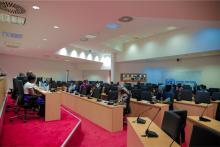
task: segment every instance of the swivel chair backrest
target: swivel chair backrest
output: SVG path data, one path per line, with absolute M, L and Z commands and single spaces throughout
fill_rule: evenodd
M 197 147 L 201 146 L 212 147 L 219 147 L 220 145 L 220 133 L 216 131 L 213 129 L 211 129 L 207 127 L 194 125 L 193 128 L 193 129 L 190 141 L 189 147 Z

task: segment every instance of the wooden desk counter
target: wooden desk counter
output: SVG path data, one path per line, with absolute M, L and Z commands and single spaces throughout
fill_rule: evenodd
M 220 103 L 220 100 L 215 100 L 217 101 L 211 101 L 211 105 L 212 103 L 214 108 L 213 109 L 213 118 L 217 117 L 216 116 L 216 114 L 218 103 Z
M 207 117 L 205 117 L 211 120 L 210 122 L 199 121 L 199 116 L 187 116 L 187 128 L 186 126 L 187 131 L 185 131 L 189 134 L 186 135 L 186 140 L 188 144 L 190 142 L 193 126 L 194 125 L 199 125 L 213 129 L 219 132 L 220 132 L 220 121 L 218 121 L 214 119 Z
M 6 106 L 6 102 L 7 86 L 7 80 L 6 76 L 2 76 L 1 78 L 0 76 L 0 136 L 1 136 L 3 125 L 4 119 L 4 115 Z
M 137 101 L 136 99 L 132 98 L 131 98 L 130 102 L 131 110 L 131 114 L 128 115 L 131 117 L 136 117 L 141 113 L 146 110 L 152 108 L 152 109 L 147 111 L 140 116 L 145 116 L 150 118 L 151 120 L 160 108 L 161 109 L 158 115 L 154 121 L 157 125 L 161 127 L 164 114 L 164 111 L 168 111 L 169 109 L 169 105 L 167 104 L 158 103 L 154 104 L 151 104 L 146 101 L 142 100 L 143 101 Z
M 183 101 L 174 101 L 173 108 L 174 106 L 174 110 L 187 110 L 188 116 L 200 116 L 203 112 L 204 110 L 207 106 L 207 104 L 203 103 L 199 104 L 195 104 L 195 102 L 193 101 L 187 101 L 181 100 Z M 204 115 L 209 117 L 214 118 L 214 105 L 212 104 L 208 104 L 208 107 L 205 112 Z
M 71 94 L 66 92 L 62 92 L 62 96 L 61 103 L 65 106 L 69 108 L 75 112 L 78 113 L 84 117 L 88 119 L 94 123 L 102 127 L 111 132 L 121 131 L 123 128 L 123 106 L 121 105 L 113 106 L 115 105 L 107 105 L 106 103 L 102 102 L 97 102 L 95 98 L 91 99 L 86 98 L 88 97 L 79 97 L 81 96 Z
M 35 88 L 36 91 L 44 95 L 45 97 L 45 121 L 60 120 L 61 116 L 60 105 L 61 107 L 61 93 L 59 92 L 51 92 L 47 91 L 37 88 Z
M 157 138 L 152 138 L 144 137 L 140 136 L 145 134 L 145 131 L 150 122 L 150 119 L 146 117 L 143 119 L 147 120 L 146 123 L 147 124 L 138 124 L 135 122 L 133 121 L 136 121 L 137 117 L 127 117 L 128 121 L 127 138 L 127 147 L 169 147 L 172 142 L 173 142 L 172 147 L 181 147 L 175 141 L 174 143 L 172 138 L 171 138 L 162 130 L 154 123 L 152 123 L 149 129 L 149 130 L 154 131 L 159 135 Z

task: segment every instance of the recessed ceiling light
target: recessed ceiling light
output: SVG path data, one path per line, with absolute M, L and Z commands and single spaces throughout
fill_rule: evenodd
M 43 38 L 43 41 L 47 41 L 47 38 Z
M 86 38 L 91 39 L 96 38 L 96 36 L 94 35 L 89 34 L 85 36 Z
M 167 27 L 167 30 L 172 31 L 170 30 L 175 30 L 177 28 L 174 26 L 171 26 Z
M 41 7 L 35 5 L 31 7 L 35 10 L 39 10 L 40 8 Z
M 80 41 L 88 41 L 88 38 L 84 37 L 82 37 L 81 36 Z
M 121 26 L 119 24 L 115 23 L 108 23 L 106 26 L 107 29 L 117 29 Z
M 129 22 L 133 20 L 133 18 L 129 16 L 122 16 L 124 17 L 120 17 L 118 20 L 121 22 Z
M 54 25 L 56 26 L 53 26 L 54 29 L 57 29 L 61 27 Z

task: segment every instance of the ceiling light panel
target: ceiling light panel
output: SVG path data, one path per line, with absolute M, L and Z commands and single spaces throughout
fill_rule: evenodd
M 61 27 L 54 25 L 56 26 L 53 26 L 54 29 L 59 29 Z
M 40 10 L 40 7 L 35 5 L 31 7 L 35 10 Z
M 167 30 L 172 31 L 170 30 L 174 30 L 178 29 L 174 26 L 171 26 L 167 27 Z
M 95 35 L 87 34 L 89 35 L 84 36 L 89 39 L 93 39 L 97 37 Z
M 26 18 L 17 16 L 10 15 L 2 13 L 0 13 L 0 22 L 3 22 L 13 24 L 24 25 L 26 21 Z

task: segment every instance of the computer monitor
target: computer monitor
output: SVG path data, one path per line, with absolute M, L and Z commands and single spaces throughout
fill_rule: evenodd
M 108 101 L 117 101 L 118 99 L 118 92 L 116 91 L 109 91 L 108 96 Z
M 57 83 L 55 81 L 51 81 L 51 83 L 49 83 L 50 92 L 51 91 L 55 91 L 57 88 Z
M 219 88 L 210 88 L 209 87 L 208 92 L 210 92 L 211 97 L 213 93 L 216 92 L 220 92 Z
M 132 98 L 136 98 L 139 102 L 141 99 L 141 89 L 134 89 L 130 92 L 132 93 Z
M 102 89 L 100 88 L 95 88 L 93 92 L 92 97 L 99 99 L 100 99 L 101 95 L 101 93 Z
M 184 85 L 181 87 L 185 90 L 192 90 L 192 87 L 189 85 Z
M 199 90 L 196 94 L 195 101 L 195 103 L 205 103 L 210 104 L 210 97 L 209 92 L 199 92 Z
M 212 96 L 212 100 L 220 100 L 220 92 L 213 92 Z
M 25 76 L 18 76 L 17 79 L 21 81 L 22 81 L 23 85 L 28 81 L 27 77 Z
M 179 95 L 178 100 L 181 100 L 192 101 L 192 90 L 183 90 L 181 91 L 180 91 Z
M 90 95 L 90 93 L 91 87 L 89 86 L 85 87 L 83 87 L 81 91 L 81 94 L 84 95 Z
M 141 94 L 141 99 L 143 100 L 150 101 L 151 103 L 152 99 L 152 95 L 151 92 L 147 91 L 142 91 Z

